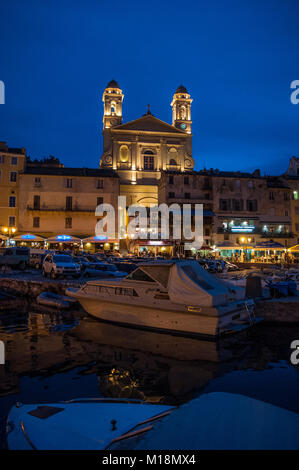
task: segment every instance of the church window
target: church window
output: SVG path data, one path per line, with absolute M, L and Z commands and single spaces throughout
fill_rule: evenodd
M 129 150 L 127 146 L 126 145 L 122 145 L 120 148 L 120 159 L 121 163 L 127 163 L 129 159 Z

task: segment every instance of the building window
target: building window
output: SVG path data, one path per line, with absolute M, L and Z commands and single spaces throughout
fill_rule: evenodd
M 9 227 L 14 227 L 16 224 L 16 220 L 15 216 L 9 216 Z
M 288 192 L 284 192 L 284 200 L 288 201 L 289 199 L 289 193 Z
M 258 209 L 257 200 L 247 200 L 247 211 L 257 211 Z
M 5 156 L 4 155 L 0 155 L 0 164 L 5 164 Z
M 71 196 L 67 196 L 66 199 L 66 210 L 72 210 L 72 198 Z
M 238 200 L 240 199 L 232 199 L 232 210 L 235 211 L 242 211 L 243 209 L 243 201 L 242 199 Z
M 170 158 L 169 165 L 172 166 L 176 166 L 177 165 L 177 161 L 176 160 L 172 158 L 171 160 Z
M 289 216 L 289 213 L 287 209 L 285 212 L 285 216 Z
M 172 184 L 170 185 L 174 184 L 174 179 L 172 175 L 170 176 L 169 177 L 169 181 L 168 179 L 169 184 Z
M 190 193 L 186 192 L 184 194 L 184 198 L 186 199 L 190 199 Z
M 295 190 L 293 192 L 293 200 L 298 200 L 298 192 L 299 191 Z
M 154 170 L 154 156 L 152 155 L 144 155 L 144 169 L 147 170 Z
M 127 146 L 126 145 L 122 145 L 120 148 L 119 155 L 121 164 L 122 163 L 128 163 L 129 159 L 129 150 Z
M 99 189 L 103 189 L 103 180 L 98 180 L 97 183 L 97 188 Z
M 253 182 L 252 181 L 248 181 L 248 188 L 253 188 Z
M 68 217 L 66 218 L 65 219 L 65 228 L 72 228 L 72 218 Z
M 269 198 L 270 200 L 274 200 L 275 199 L 274 194 L 273 190 L 272 192 L 271 190 L 269 193 Z
M 16 182 L 17 180 L 17 172 L 11 172 L 10 175 L 10 182 Z
M 18 157 L 11 157 L 11 165 L 18 165 Z
M 72 188 L 72 184 L 73 180 L 70 178 L 69 177 L 66 181 L 66 187 L 68 188 Z
M 299 232 L 299 223 L 297 223 L 295 224 L 296 232 Z
M 169 192 L 168 195 L 169 198 L 175 198 L 175 193 L 173 192 Z
M 41 178 L 39 177 L 35 177 L 34 184 L 35 187 L 40 187 L 41 183 Z
M 40 226 L 40 217 L 34 217 L 33 220 L 33 227 L 35 228 L 39 228 Z
M 230 210 L 229 209 L 230 207 L 229 200 L 224 199 L 220 199 L 219 202 L 219 210 L 224 211 Z
M 97 205 L 103 204 L 103 197 L 97 197 Z
M 33 206 L 34 210 L 40 210 L 40 196 L 38 195 L 34 195 L 34 197 Z
M 10 196 L 9 199 L 9 207 L 16 207 L 16 197 L 14 196 Z
M 184 176 L 184 183 L 185 185 L 189 185 L 189 177 L 188 176 Z

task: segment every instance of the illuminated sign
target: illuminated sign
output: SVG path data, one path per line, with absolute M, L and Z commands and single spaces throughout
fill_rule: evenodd
M 26 235 L 21 235 L 21 239 L 26 240 L 32 240 L 36 239 L 36 236 L 29 234 L 24 234 Z
M 95 240 L 103 241 L 108 239 L 108 237 L 102 236 L 95 236 L 94 239 Z
M 244 233 L 248 232 L 250 233 L 254 231 L 255 230 L 255 226 L 251 226 L 245 225 L 247 226 L 233 226 L 231 227 L 231 231 L 236 233 L 240 233 L 244 232 Z
M 71 240 L 72 237 L 68 235 L 59 235 L 55 238 L 58 240 L 63 240 L 61 241 L 67 240 Z

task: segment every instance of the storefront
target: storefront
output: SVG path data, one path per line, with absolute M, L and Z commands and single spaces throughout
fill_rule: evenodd
M 80 251 L 82 247 L 82 244 L 81 239 L 70 235 L 60 234 L 53 237 L 47 239 L 47 243 L 46 244 L 48 249 L 53 249 L 61 251 L 70 250 L 76 252 Z
M 84 251 L 91 253 L 99 252 L 104 251 L 119 251 L 119 244 L 118 240 L 114 239 L 108 239 L 108 237 L 102 236 L 95 236 L 93 237 L 89 237 L 82 240 L 83 248 Z
M 45 245 L 46 241 L 45 239 L 39 236 L 32 234 L 29 233 L 25 234 L 19 235 L 10 240 L 12 244 L 13 243 L 17 245 L 18 246 L 26 246 L 32 248 L 39 249 L 43 249 Z
M 272 263 L 284 261 L 285 258 L 286 248 L 281 244 L 272 240 L 266 241 L 257 243 L 254 248 L 254 260 L 257 262 L 266 262 L 264 263 L 270 262 Z
M 164 256 L 169 257 L 173 256 L 174 249 L 172 241 L 152 240 L 139 240 L 136 244 L 134 249 L 135 253 L 139 255 Z
M 291 260 L 289 261 L 294 262 L 298 263 L 299 261 L 299 245 L 295 245 L 287 250 L 286 256 L 287 260 Z

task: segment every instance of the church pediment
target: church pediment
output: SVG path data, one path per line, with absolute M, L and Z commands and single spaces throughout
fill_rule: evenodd
M 147 114 L 137 119 L 115 127 L 111 130 L 116 131 L 143 131 L 161 133 L 171 133 L 183 135 L 186 135 L 184 131 L 182 131 L 167 123 L 157 118 L 150 114 Z

